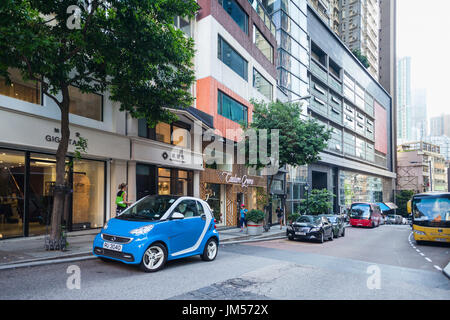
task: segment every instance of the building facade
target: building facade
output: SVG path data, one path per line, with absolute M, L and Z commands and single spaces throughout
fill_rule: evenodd
M 448 191 L 448 176 L 445 158 L 440 152 L 440 147 L 436 145 L 425 142 L 413 142 L 411 143 L 399 145 L 397 158 L 398 158 L 397 172 L 398 176 L 397 185 L 397 190 L 413 190 L 417 192 L 436 191 Z
M 430 120 L 430 135 L 433 136 L 440 136 L 445 135 L 450 138 L 450 114 L 443 114 L 441 115 L 436 117 L 432 117 Z
M 399 59 L 397 67 L 397 143 L 400 144 L 412 141 L 412 105 L 411 82 L 411 57 L 404 57 Z
M 395 136 L 392 121 L 393 108 L 391 96 L 353 55 L 348 48 L 335 34 L 312 7 L 308 9 L 308 31 L 310 38 L 311 57 L 310 62 L 310 91 L 312 96 L 308 112 L 311 116 L 333 131 L 327 148 L 321 155 L 321 161 L 308 167 L 308 181 L 313 189 L 327 188 L 335 194 L 334 211 L 338 212 L 356 201 L 392 201 L 395 175 L 393 145 Z
M 370 66 L 368 70 L 374 78 L 378 79 L 379 71 L 379 41 L 380 19 L 380 5 L 379 0 L 340 0 L 341 9 L 340 12 L 341 21 L 340 26 L 340 34 L 341 38 L 351 50 L 360 50 L 361 54 L 367 57 Z
M 213 117 L 213 130 L 204 135 L 203 150 L 205 160 L 204 164 L 205 170 L 201 172 L 199 189 L 200 197 L 208 202 L 212 208 L 219 226 L 238 226 L 239 210 L 243 203 L 249 209 L 263 209 L 264 203 L 257 200 L 267 193 L 267 177 L 248 169 L 242 164 L 237 163 L 236 143 L 241 139 L 241 124 L 246 125 L 252 121 L 253 107 L 249 100 L 254 99 L 267 102 L 275 99 L 277 85 L 276 81 L 277 73 L 276 62 L 278 58 L 275 24 L 271 20 L 269 14 L 260 1 L 238 0 L 225 1 L 207 0 L 199 0 L 201 9 L 197 15 L 194 36 L 197 54 L 195 58 L 196 78 L 195 92 L 197 109 Z

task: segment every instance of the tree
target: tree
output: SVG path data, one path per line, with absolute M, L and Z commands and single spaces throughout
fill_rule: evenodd
M 397 194 L 396 199 L 396 205 L 398 206 L 397 213 L 398 214 L 403 216 L 406 217 L 409 215 L 407 211 L 407 202 L 412 199 L 412 198 L 415 193 L 413 190 L 402 190 Z
M 301 105 L 297 103 L 284 103 L 279 101 L 267 103 L 251 100 L 254 107 L 252 121 L 248 126 L 243 128 L 246 135 L 246 140 L 244 144 L 246 159 L 246 166 L 261 169 L 267 167 L 267 163 L 262 162 L 259 156 L 256 162 L 252 163 L 249 158 L 252 148 L 255 148 L 248 137 L 253 131 L 259 139 L 261 135 L 267 131 L 267 150 L 272 150 L 272 141 L 271 130 L 279 130 L 278 145 L 278 149 L 277 154 L 270 155 L 278 159 L 277 165 L 281 168 L 287 165 L 296 166 L 311 164 L 320 160 L 319 153 L 327 147 L 327 142 L 331 137 L 331 130 L 327 129 L 313 118 L 302 119 L 301 112 Z M 269 190 L 272 186 L 274 175 L 270 175 Z M 258 152 L 261 152 L 261 146 Z
M 310 214 L 312 215 L 327 214 L 331 208 L 332 209 L 333 205 L 331 199 L 336 196 L 326 189 L 318 190 L 320 189 L 314 189 L 307 195 L 307 199 L 302 199 L 299 207 L 301 212 Z
M 120 110 L 129 112 L 132 117 L 145 118 L 153 126 L 160 121 L 171 122 L 177 117 L 166 108 L 185 107 L 190 106 L 193 100 L 188 90 L 195 79 L 192 64 L 194 53 L 194 44 L 192 39 L 184 36 L 181 30 L 176 29 L 173 22 L 176 16 L 193 17 L 199 7 L 195 0 L 49 0 L 1 0 L 0 5 L 0 75 L 10 82 L 9 73 L 10 68 L 18 69 L 24 79 L 38 82 L 43 93 L 57 104 L 61 113 L 61 137 L 56 154 L 56 179 L 50 239 L 54 241 L 59 240 L 61 215 L 64 197 L 65 173 L 65 161 L 70 133 L 69 128 L 70 86 L 78 87 L 83 93 L 103 92 L 108 91 L 112 101 L 120 102 Z
M 370 64 L 367 57 L 361 53 L 362 52 L 358 49 L 353 49 L 352 52 L 357 58 L 365 67 L 366 69 L 370 67 Z

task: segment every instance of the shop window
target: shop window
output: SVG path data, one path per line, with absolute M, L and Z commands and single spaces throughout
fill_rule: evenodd
M 69 113 L 88 118 L 99 121 L 103 121 L 103 96 L 99 94 L 93 93 L 82 93 L 81 90 L 73 86 L 69 86 L 70 104 L 69 109 Z
M 13 70 L 9 70 L 10 74 L 11 83 L 7 84 L 5 78 L 0 77 L 0 95 L 4 95 L 21 100 L 36 104 L 41 104 L 41 95 L 40 84 L 36 81 L 24 81 L 19 71 L 15 69 L 11 69 Z
M 23 235 L 24 209 L 24 192 L 25 170 L 25 153 L 0 149 L 0 239 L 19 236 Z
M 171 178 L 171 173 L 170 169 L 158 168 L 158 194 L 161 195 L 170 195 L 171 193 L 171 182 L 170 184 Z
M 172 144 L 184 148 L 190 148 L 190 126 L 186 124 L 180 122 L 176 122 L 172 124 L 169 124 L 161 122 L 156 125 L 155 128 L 149 128 L 145 119 L 140 119 L 138 122 L 138 136 L 141 137 L 150 139 L 169 144 Z

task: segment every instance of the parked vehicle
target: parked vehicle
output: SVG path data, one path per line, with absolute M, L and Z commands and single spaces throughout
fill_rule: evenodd
M 326 215 L 326 216 L 330 222 L 331 222 L 334 236 L 334 238 L 337 238 L 341 236 L 344 237 L 345 235 L 345 221 L 341 216 L 335 215 Z
M 350 211 L 350 224 L 354 227 L 360 227 L 358 226 L 367 227 L 378 227 L 380 224 L 381 215 L 381 211 L 378 205 L 371 203 L 352 203 Z
M 162 269 L 167 261 L 195 255 L 200 255 L 203 260 L 211 261 L 216 258 L 219 246 L 219 235 L 215 227 L 215 220 L 209 205 L 203 200 L 191 197 L 167 196 L 158 195 L 144 197 L 116 217 L 108 221 L 100 232 L 95 238 L 93 245 L 93 254 L 105 261 L 116 260 L 128 264 L 140 265 L 141 269 L 146 272 L 154 272 Z
M 387 224 L 395 224 L 396 222 L 396 220 L 395 215 L 388 215 L 387 218 Z
M 319 216 L 303 215 L 294 222 L 287 227 L 287 236 L 289 240 L 293 240 L 297 239 L 304 240 L 314 240 L 322 243 L 326 240 L 333 240 L 334 236 L 331 222 L 323 215 Z
M 395 223 L 398 224 L 402 224 L 402 216 L 399 215 L 395 215 Z

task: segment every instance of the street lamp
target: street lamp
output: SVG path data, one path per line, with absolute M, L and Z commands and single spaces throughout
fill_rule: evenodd
M 312 96 L 310 95 L 306 95 L 308 96 L 304 96 L 297 99 L 286 101 L 289 103 L 297 102 L 298 101 L 310 99 Z

